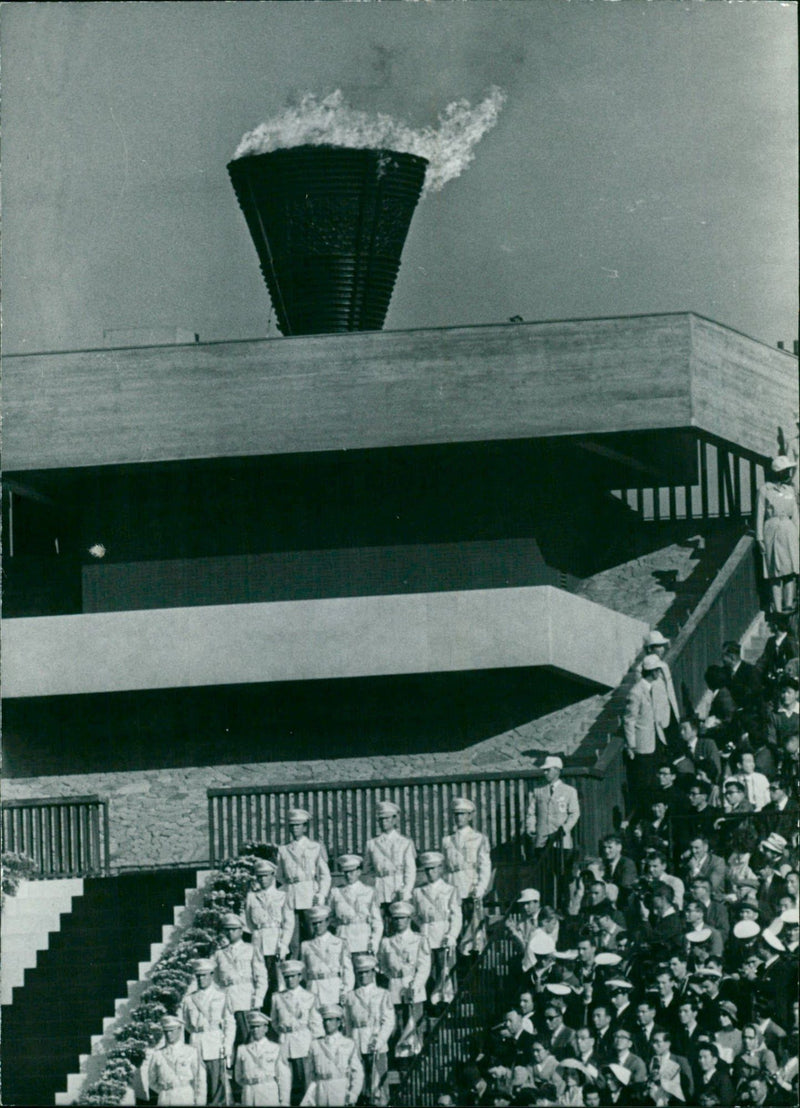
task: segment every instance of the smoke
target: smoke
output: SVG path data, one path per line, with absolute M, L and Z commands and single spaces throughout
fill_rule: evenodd
M 492 86 L 483 101 L 473 109 L 465 98 L 452 102 L 438 116 L 438 126 L 414 129 L 386 114 L 371 114 L 349 107 L 339 89 L 320 100 L 310 93 L 303 96 L 299 106 L 287 109 L 243 136 L 234 154 L 234 159 L 302 145 L 320 145 L 356 148 L 383 148 L 417 155 L 428 159 L 424 191 L 438 191 L 448 182 L 458 177 L 473 159 L 475 145 L 496 123 L 506 95 L 500 88 Z

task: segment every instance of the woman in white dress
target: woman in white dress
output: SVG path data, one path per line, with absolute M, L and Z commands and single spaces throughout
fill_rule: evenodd
M 762 554 L 764 574 L 770 584 L 773 610 L 777 612 L 792 612 L 796 602 L 796 580 L 800 567 L 800 540 L 798 536 L 798 505 L 793 476 L 798 463 L 783 454 L 772 460 L 772 477 L 758 489 L 756 517 L 756 537 Z

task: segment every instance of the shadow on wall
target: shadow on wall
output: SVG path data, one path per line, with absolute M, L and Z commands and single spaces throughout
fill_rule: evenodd
M 9 700 L 4 707 L 5 773 L 10 778 L 179 767 L 456 751 L 585 698 L 597 690 L 565 676 L 527 667 L 504 670 L 245 685 Z

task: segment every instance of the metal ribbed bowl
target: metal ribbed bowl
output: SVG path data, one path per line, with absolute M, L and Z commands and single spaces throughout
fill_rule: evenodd
M 383 325 L 400 263 L 403 246 L 424 181 L 427 159 L 389 150 L 302 146 L 233 160 L 226 167 L 253 239 L 282 334 L 287 335 L 326 333 L 380 329 Z

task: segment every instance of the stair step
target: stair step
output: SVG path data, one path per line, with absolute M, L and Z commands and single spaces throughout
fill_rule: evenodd
M 154 945 L 160 950 L 174 928 L 175 904 L 184 900 L 186 888 L 197 881 L 194 869 L 164 873 L 84 880 L 83 894 L 74 904 L 72 912 L 63 919 L 61 929 L 33 967 L 25 969 L 25 985 L 12 990 L 13 1004 L 4 1007 L 2 1048 L 4 1103 L 19 1104 L 54 1103 L 56 1094 L 67 1086 L 67 1074 L 77 1066 L 102 1065 L 102 1056 L 88 1054 L 99 1046 L 98 1028 L 106 1028 L 106 1013 L 116 997 L 123 995 L 143 965 L 149 967 Z M 115 1006 L 117 1010 L 129 1002 L 121 1000 Z

